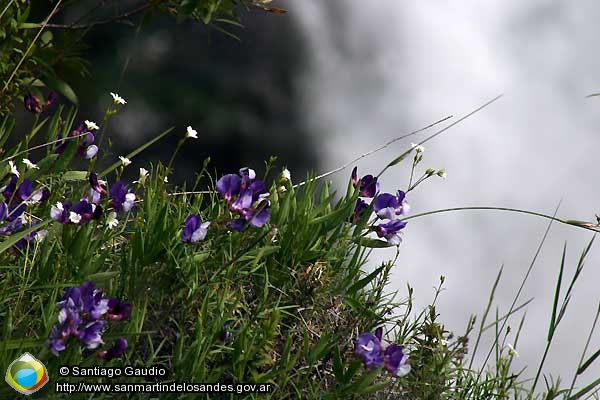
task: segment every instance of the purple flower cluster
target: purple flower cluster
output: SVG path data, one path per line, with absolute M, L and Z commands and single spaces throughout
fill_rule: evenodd
M 17 176 L 12 175 L 6 185 L 0 189 L 0 228 L 0 235 L 8 235 L 22 228 L 28 229 L 36 224 L 35 220 L 26 216 L 25 212 L 28 205 L 32 205 L 40 203 L 48 199 L 50 194 L 48 188 L 34 190 L 33 183 L 28 179 L 24 179 L 17 187 L 18 181 Z M 46 233 L 45 229 L 40 231 L 33 231 L 24 237 L 15 244 L 16 248 L 23 249 L 35 239 L 42 239 Z
M 76 287 L 68 287 L 62 300 L 56 304 L 60 309 L 58 317 L 58 323 L 52 328 L 51 337 L 46 344 L 53 354 L 58 356 L 60 351 L 65 350 L 69 339 L 74 338 L 88 349 L 96 349 L 104 343 L 102 336 L 106 329 L 108 321 L 117 321 L 130 317 L 132 307 L 129 303 L 121 302 L 115 298 L 107 299 L 102 291 L 95 289 L 93 282 L 87 281 Z M 122 356 L 127 348 L 127 341 L 123 338 L 119 338 L 112 349 L 101 351 L 96 355 L 104 359 L 110 359 Z
M 376 329 L 375 333 L 365 332 L 360 335 L 355 344 L 355 354 L 362 359 L 365 364 L 369 369 L 373 369 L 382 366 L 391 373 L 396 376 L 404 376 L 410 372 L 411 367 L 408 363 L 408 356 L 403 347 L 394 343 L 388 344 L 382 340 L 382 334 L 383 330 L 381 327 Z
M 89 195 L 82 198 L 75 204 L 69 201 L 65 203 L 59 202 L 55 205 L 51 207 L 51 218 L 55 221 L 65 224 L 84 224 L 90 221 L 99 219 L 103 213 L 103 209 L 100 203 L 103 198 L 107 196 L 111 198 L 110 206 L 117 212 L 127 212 L 131 210 L 134 204 L 136 197 L 134 193 L 131 193 L 124 183 L 119 181 L 112 185 L 109 193 L 100 183 L 95 173 L 91 173 L 89 178 L 90 186 Z
M 239 216 L 228 225 L 235 230 L 241 231 L 249 224 L 255 227 L 262 227 L 268 220 L 270 216 L 270 205 L 266 198 L 269 194 L 263 181 L 257 180 L 255 171 L 249 168 L 241 168 L 238 175 L 234 174 L 228 174 L 219 179 L 216 186 L 217 190 L 225 199 L 231 212 Z
M 406 201 L 405 194 L 402 190 L 398 190 L 396 194 L 384 193 L 379 193 L 379 183 L 376 176 L 370 175 L 365 175 L 359 180 L 357 176 L 357 168 L 355 167 L 352 172 L 351 180 L 354 186 L 359 188 L 359 197 L 374 199 L 370 205 L 362 198 L 357 199 L 355 209 L 351 220 L 356 222 L 362 221 L 364 217 L 368 217 L 367 213 L 371 205 L 374 212 L 379 220 L 382 220 L 379 224 L 370 226 L 371 230 L 375 231 L 378 237 L 384 237 L 390 244 L 397 245 L 401 243 L 400 231 L 405 227 L 407 223 L 399 218 L 409 212 L 410 207 Z
M 93 144 L 95 140 L 95 136 L 89 128 L 82 122 L 78 127 L 70 132 L 69 137 L 76 137 L 80 135 L 84 139 L 78 146 L 76 152 L 76 157 L 82 157 L 82 156 L 86 159 L 91 159 L 97 154 L 98 150 L 98 145 Z M 68 138 L 60 143 L 59 143 L 55 150 L 55 154 L 62 154 L 68 146 L 69 142 Z M 57 140 L 63 139 L 63 135 L 59 133 L 57 136 Z
M 34 95 L 31 93 L 26 94 L 24 98 L 24 107 L 29 111 L 35 114 L 39 114 L 46 108 L 53 104 L 56 101 L 57 97 L 56 93 L 52 90 L 48 95 L 48 96 L 45 102 L 43 103 Z

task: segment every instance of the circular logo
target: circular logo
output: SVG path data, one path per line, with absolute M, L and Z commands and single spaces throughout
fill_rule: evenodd
M 45 385 L 49 381 L 47 371 L 44 365 L 38 360 L 28 353 L 25 353 L 10 364 L 6 372 L 6 382 L 14 389 L 19 392 L 27 395 L 35 392 Z

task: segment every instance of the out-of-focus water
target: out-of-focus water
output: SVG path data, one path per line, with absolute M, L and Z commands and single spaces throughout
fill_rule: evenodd
M 600 1 L 531 1 L 521 2 L 461 0 L 439 1 L 339 1 L 305 0 L 288 4 L 291 12 L 298 19 L 310 48 L 311 66 L 300 79 L 306 123 L 320 139 L 325 166 L 331 169 L 399 135 L 453 114 L 454 120 L 502 92 L 501 100 L 427 144 L 423 168 L 446 168 L 447 180 L 432 179 L 410 194 L 411 214 L 448 207 L 476 205 L 515 207 L 551 214 L 562 199 L 558 216 L 593 221 L 600 208 L 600 171 L 597 154 L 600 147 L 600 97 L 586 98 L 588 94 L 600 91 Z M 490 211 L 464 211 L 413 219 L 406 229 L 392 288 L 405 295 L 407 282 L 415 288 L 415 304 L 422 307 L 429 304 L 440 275 L 446 276 L 446 289 L 439 302 L 440 319 L 452 330 L 461 334 L 471 313 L 481 314 L 499 267 L 505 265 L 496 300 L 501 315 L 507 311 L 547 226 L 547 221 L 529 216 Z M 554 225 L 521 296 L 521 302 L 533 297 L 517 348 L 520 356 L 515 362 L 516 370 L 528 364 L 525 376 L 532 376 L 543 353 L 563 243 L 568 242 L 566 280 L 571 278 L 579 255 L 592 233 L 567 226 Z M 549 356 L 546 372 L 561 375 L 566 385 L 570 382 L 600 298 L 600 251 L 593 247 Z M 409 140 L 359 162 L 359 173 L 375 173 L 411 144 Z M 384 174 L 382 190 L 391 191 L 407 187 L 409 166 L 401 166 Z M 579 385 L 600 377 L 600 369 L 596 364 L 580 378 Z M 393 252 L 374 251 L 372 264 L 391 257 Z M 346 184 L 350 169 L 333 178 L 342 188 Z M 600 333 L 593 338 L 589 354 L 600 348 Z M 516 330 L 522 312 L 509 324 Z

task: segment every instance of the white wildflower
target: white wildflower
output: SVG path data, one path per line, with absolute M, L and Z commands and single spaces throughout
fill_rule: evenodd
M 197 131 L 195 130 L 190 126 L 187 127 L 186 138 L 190 138 L 197 139 Z
M 116 105 L 121 104 L 119 105 L 123 105 L 127 103 L 126 100 L 117 94 L 112 92 L 110 92 L 111 97 L 112 96 L 114 104 Z
M 10 171 L 10 172 L 18 177 L 20 176 L 20 174 L 16 166 L 13 161 L 9 161 Z
M 34 238 L 37 243 L 41 243 L 46 237 L 48 233 L 48 230 L 40 230 L 39 232 L 38 230 Z
M 117 226 L 119 222 L 117 218 L 115 217 L 117 216 L 116 212 L 112 211 L 108 214 L 107 219 L 107 226 L 111 229 L 112 229 Z
M 22 161 L 24 165 L 25 164 L 28 169 L 39 169 L 39 167 L 28 159 L 26 158 L 25 157 Z
M 424 146 L 413 143 L 411 143 L 411 147 L 418 153 L 423 153 L 425 151 L 425 147 Z
M 144 168 L 140 167 L 139 170 L 139 180 L 133 181 L 133 183 L 139 183 L 140 185 L 144 185 L 149 174 L 148 170 L 147 170 Z
M 69 214 L 69 219 L 72 223 L 77 224 L 81 221 L 82 217 L 81 215 L 72 211 Z
M 119 156 L 119 158 L 121 161 L 123 165 L 123 166 L 127 166 L 131 164 L 131 160 L 125 157 L 121 156 Z
M 93 121 L 85 120 L 84 122 L 88 130 L 97 130 L 99 129 L 98 125 L 94 122 Z
M 511 356 L 519 357 L 519 353 L 516 350 L 511 343 L 507 343 L 506 348 L 508 348 L 508 354 Z

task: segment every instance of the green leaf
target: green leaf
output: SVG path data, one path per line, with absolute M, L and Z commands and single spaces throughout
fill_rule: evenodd
M 399 156 L 393 160 L 389 163 L 387 165 L 385 168 L 386 169 L 388 168 L 396 165 L 403 161 L 411 152 L 411 150 L 407 150 L 407 151 L 403 153 Z
M 198 263 L 202 262 L 205 260 L 209 258 L 210 254 L 209 252 L 204 252 L 200 253 L 194 254 L 192 258 L 193 262 Z
M 600 349 L 599 349 L 585 362 L 579 367 L 577 371 L 577 375 L 579 375 L 583 373 L 600 355 Z
M 385 388 L 392 384 L 392 381 L 385 381 L 387 382 L 382 382 L 361 388 L 361 389 L 357 390 L 357 393 L 362 395 L 376 392 Z
M 279 251 L 280 247 L 281 246 L 264 246 L 258 250 L 258 255 L 257 253 L 256 259 L 257 261 L 263 258 Z
M 177 23 L 181 22 L 190 16 L 195 9 L 196 7 L 196 2 L 191 0 L 183 0 L 180 4 L 178 9 L 177 18 Z
M 345 376 L 344 375 L 344 369 L 342 361 L 340 354 L 339 346 L 336 346 L 334 349 L 332 369 L 337 382 L 346 383 L 348 382 L 344 380 Z
M 86 171 L 79 171 L 74 170 L 70 171 L 66 171 L 62 176 L 63 179 L 69 181 L 86 181 L 87 179 L 88 172 Z
M 114 278 L 115 277 L 121 273 L 117 271 L 107 271 L 105 272 L 100 272 L 92 274 L 87 276 L 87 279 L 96 283 L 102 283 L 107 282 Z
M 65 82 L 57 78 L 47 75 L 42 79 L 47 85 L 55 90 L 61 94 L 66 98 L 73 104 L 78 107 L 79 106 L 78 99 L 75 93 L 69 85 Z
M 174 127 L 170 127 L 158 135 L 154 138 L 144 144 L 128 154 L 124 157 L 131 159 L 138 154 L 162 138 L 172 131 L 173 131 Z M 119 160 L 113 164 L 103 171 L 98 174 L 98 177 L 103 177 L 107 174 L 113 171 L 123 163 Z
M 39 23 L 22 23 L 18 25 L 18 29 L 37 29 L 41 27 L 42 25 Z
M 345 220 L 349 214 L 347 207 L 340 207 L 332 212 L 313 219 L 309 221 L 309 225 L 320 224 L 327 222 L 331 220 L 338 220 L 335 222 L 341 222 Z
M 330 345 L 329 342 L 331 336 L 327 333 L 323 333 L 319 340 L 313 347 L 307 355 L 306 358 L 309 365 L 313 365 L 316 361 L 321 359 L 324 355 L 328 353 Z
M 48 31 L 44 31 L 40 38 L 41 42 L 45 45 L 48 45 L 53 39 L 53 35 L 52 31 L 46 30 Z
M 65 149 L 62 154 L 54 154 L 57 158 L 54 164 L 54 171 L 59 172 L 68 172 L 68 167 L 75 155 L 78 147 L 78 140 L 71 137 L 72 138 L 68 138 L 68 143 Z
M 381 389 L 377 386 L 382 384 L 371 385 L 372 383 L 379 375 L 381 371 L 381 366 L 369 372 L 361 377 L 353 386 L 353 392 L 357 394 L 364 394 L 371 393 L 375 391 Z M 391 382 L 384 382 L 386 385 L 382 387 L 386 387 Z
M 364 363 L 360 360 L 355 360 L 350 364 L 343 379 L 344 384 L 345 383 L 350 383 L 353 378 L 356 374 L 356 373 Z
M 354 283 L 351 287 L 347 289 L 347 295 L 353 296 L 361 289 L 362 289 L 375 279 L 381 272 L 387 266 L 383 265 L 378 268 L 365 277 Z

